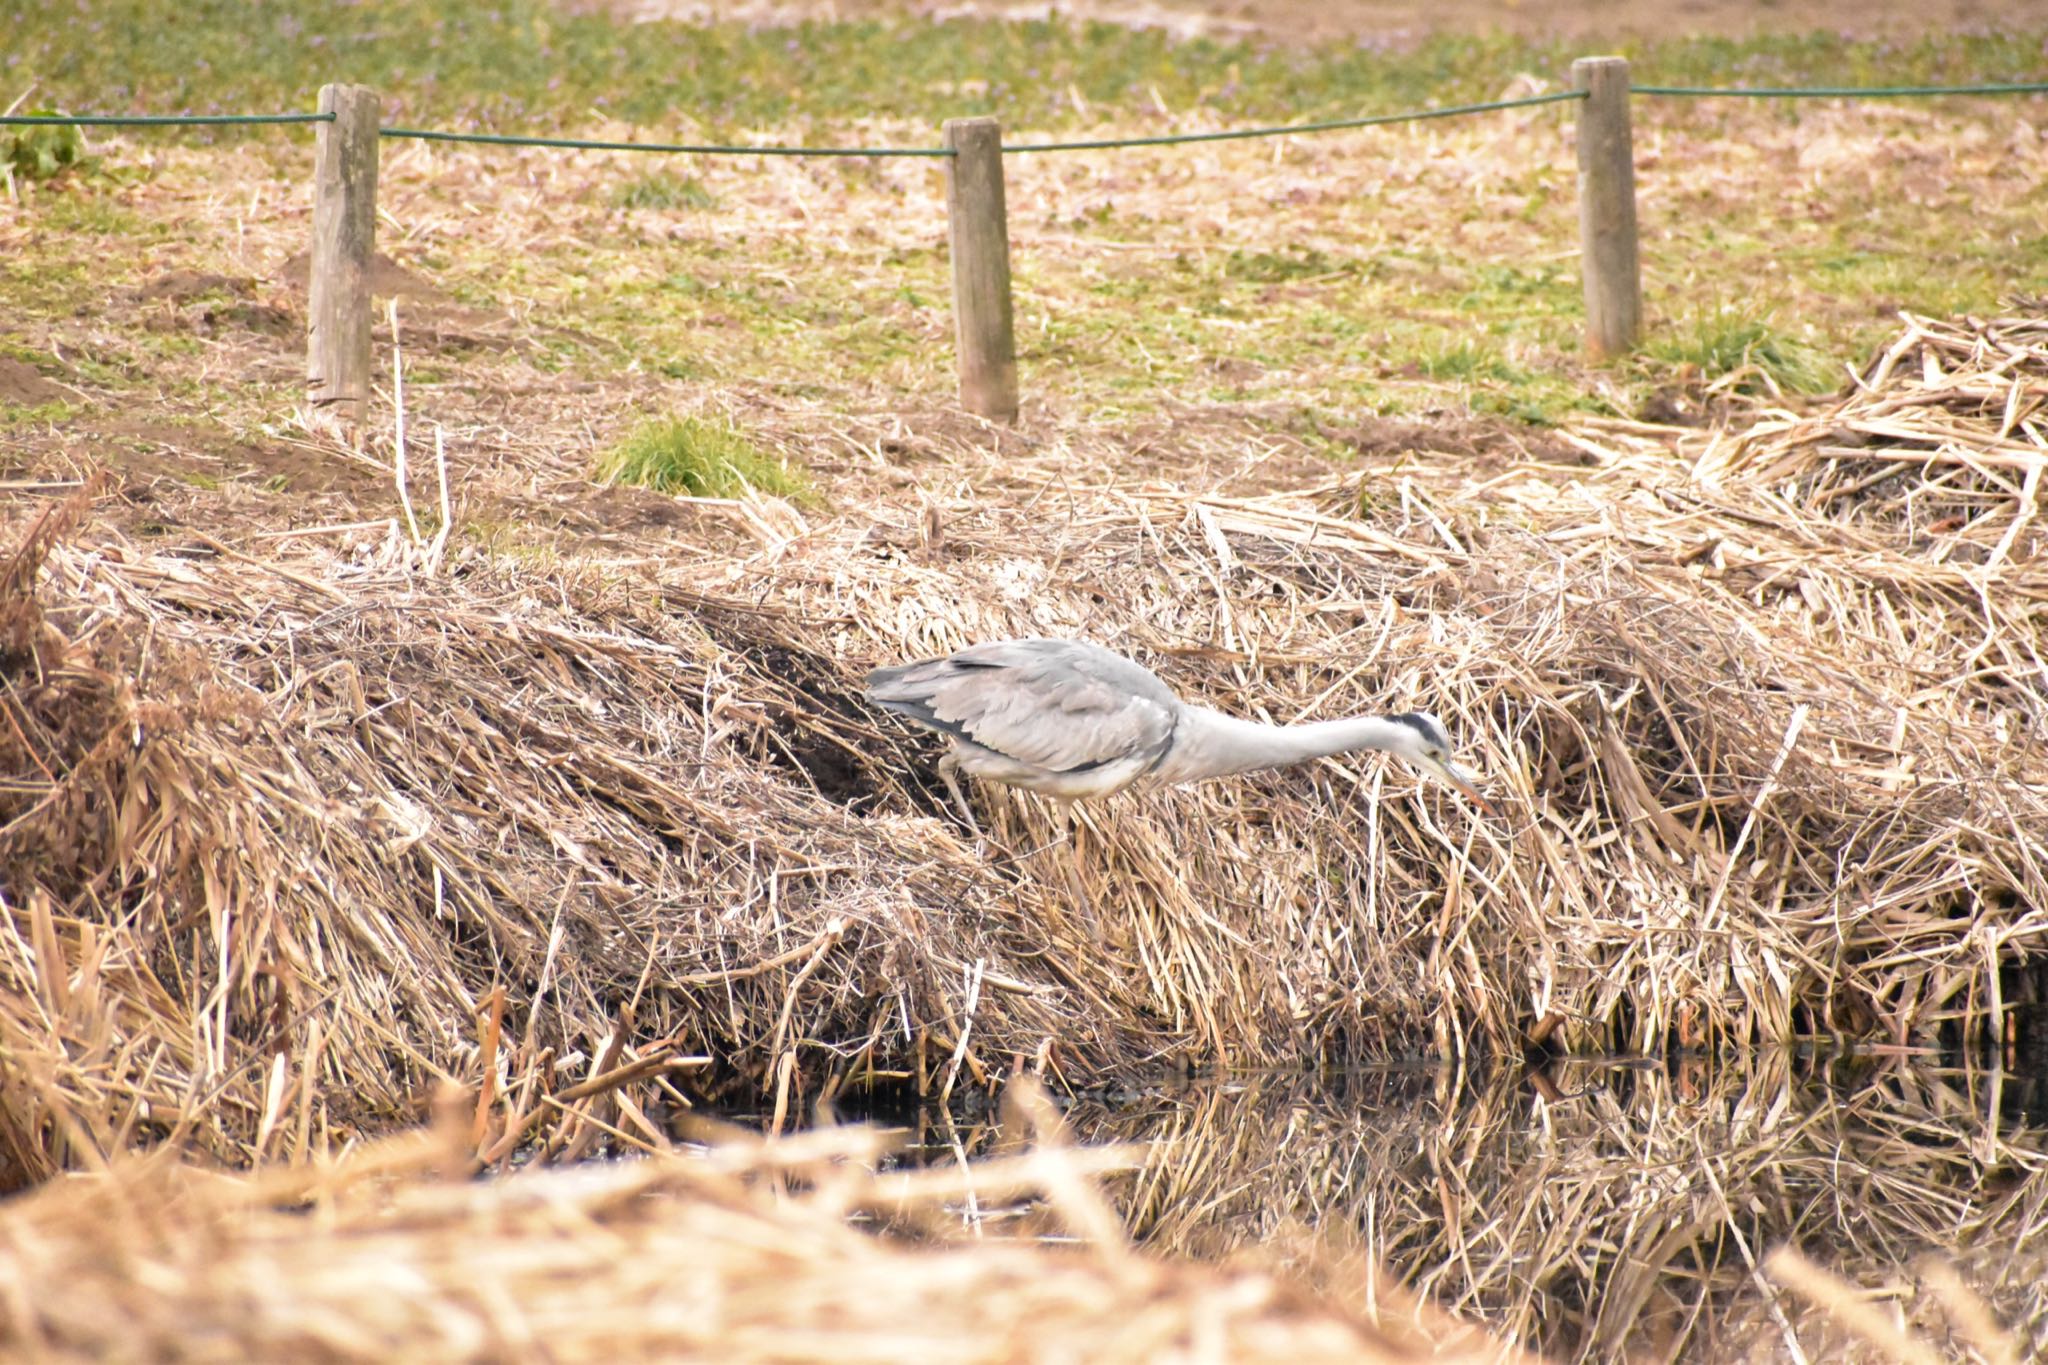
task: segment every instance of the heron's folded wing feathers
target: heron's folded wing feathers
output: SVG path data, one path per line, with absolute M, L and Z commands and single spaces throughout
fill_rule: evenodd
M 1150 673 L 1105 652 L 1052 647 L 1068 643 L 1022 641 L 976 646 L 944 659 L 879 671 L 870 679 L 870 693 L 878 701 L 1011 758 L 1055 772 L 1084 770 L 1122 759 L 1161 752 L 1172 735 L 1174 701 Z

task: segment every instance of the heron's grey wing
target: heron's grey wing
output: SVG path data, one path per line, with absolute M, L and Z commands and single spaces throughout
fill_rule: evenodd
M 1020 639 L 971 647 L 945 658 L 874 671 L 869 680 L 870 698 L 926 725 L 1050 772 L 1083 771 L 1119 760 L 1160 754 L 1171 741 L 1179 703 L 1158 679 L 1142 667 L 1098 647 L 1074 641 Z

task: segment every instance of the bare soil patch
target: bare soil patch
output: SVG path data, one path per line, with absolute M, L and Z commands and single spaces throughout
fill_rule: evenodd
M 1570 464 L 1589 460 L 1583 449 L 1540 428 L 1506 422 L 1448 416 L 1429 421 L 1364 416 L 1351 425 L 1321 433 L 1364 456 L 1385 459 L 1407 457 L 1422 459 L 1449 456 L 1472 462 L 1474 468 L 1501 467 L 1523 462 Z
M 65 401 L 76 396 L 72 391 L 48 379 L 36 368 L 24 361 L 10 357 L 0 356 L 0 402 L 27 407 Z
M 385 299 L 394 298 L 432 301 L 446 298 L 441 289 L 415 272 L 400 265 L 383 251 L 373 253 L 369 281 L 373 296 Z M 308 287 L 310 274 L 310 251 L 300 251 L 287 258 L 278 273 L 280 280 L 302 294 Z

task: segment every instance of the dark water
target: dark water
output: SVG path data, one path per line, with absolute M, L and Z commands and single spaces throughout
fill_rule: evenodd
M 2048 1068 L 2039 1057 L 1968 1058 L 1902 1051 L 1798 1052 L 1745 1060 L 1569 1061 L 1488 1076 L 1427 1067 L 1321 1076 L 1267 1073 L 1198 1078 L 1125 1093 L 1060 1097 L 1074 1141 L 1143 1145 L 1143 1167 L 1110 1179 L 1109 1190 L 1139 1241 L 1160 1251 L 1209 1259 L 1253 1253 L 1286 1264 L 1310 1241 L 1367 1252 L 1410 1286 L 1560 1359 L 1840 1359 L 1844 1343 L 1756 1268 L 1771 1249 L 1786 1243 L 1861 1286 L 1944 1353 L 1959 1351 L 1951 1306 L 1927 1288 L 1922 1258 L 1934 1253 L 1956 1269 L 2018 1342 L 2024 1359 L 2048 1358 Z M 905 1163 L 951 1162 L 1008 1151 L 1025 1140 L 986 1107 L 939 1111 L 854 1097 L 837 1105 L 837 1117 L 902 1127 Z M 960 1210 L 993 1225 L 1020 1210 Z

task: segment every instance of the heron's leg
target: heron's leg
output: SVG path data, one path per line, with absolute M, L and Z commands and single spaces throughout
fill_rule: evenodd
M 1067 869 L 1070 885 L 1091 937 L 1099 945 L 1104 941 L 1100 921 L 1086 887 L 1080 852 L 1080 835 L 1083 827 L 1071 801 L 1057 802 L 1067 822 L 1070 858 Z
M 950 749 L 937 765 L 937 771 L 945 783 L 957 808 L 971 831 L 979 838 L 982 834 L 958 779 L 959 764 L 957 752 Z

